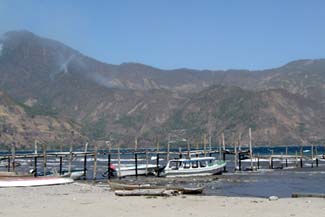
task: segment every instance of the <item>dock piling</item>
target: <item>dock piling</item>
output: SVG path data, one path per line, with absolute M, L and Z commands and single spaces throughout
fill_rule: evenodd
M 134 154 L 135 162 L 135 176 L 138 177 L 138 162 L 137 153 Z
M 95 143 L 94 152 L 94 159 L 93 174 L 93 180 L 96 180 L 97 176 L 97 161 L 98 147 L 97 143 Z
M 59 170 L 59 174 L 62 175 L 62 167 L 63 159 L 62 158 L 64 157 L 60 156 L 60 161 Z

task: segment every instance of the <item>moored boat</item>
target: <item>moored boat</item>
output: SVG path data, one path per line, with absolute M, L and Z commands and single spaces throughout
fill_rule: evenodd
M 170 160 L 160 174 L 161 176 L 170 177 L 177 177 L 198 176 L 205 176 L 217 174 L 222 172 L 222 169 L 226 166 L 226 162 L 219 160 L 218 160 L 213 157 L 196 157 L 198 158 L 182 159 L 178 159 Z

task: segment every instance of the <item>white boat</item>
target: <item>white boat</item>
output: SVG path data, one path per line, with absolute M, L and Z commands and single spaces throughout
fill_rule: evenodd
M 135 166 L 133 165 L 129 166 L 121 166 L 120 169 L 116 166 L 111 167 L 114 173 L 117 177 L 134 176 L 136 175 Z M 156 174 L 157 169 L 158 171 L 157 165 L 153 164 L 147 164 L 149 165 L 143 164 L 139 164 L 137 167 L 137 175 L 143 175 L 152 174 Z
M 73 182 L 73 179 L 69 178 L 57 177 L 1 177 L 0 180 L 0 187 L 23 187 L 42 186 L 55 185 L 64 184 L 68 184 Z
M 161 176 L 170 177 L 177 177 L 198 176 L 204 176 L 217 174 L 222 172 L 223 168 L 226 166 L 226 162 L 220 160 L 216 160 L 216 158 L 212 157 L 199 157 L 197 158 L 183 159 L 179 159 L 171 160 L 168 162 L 166 166 L 160 174 Z

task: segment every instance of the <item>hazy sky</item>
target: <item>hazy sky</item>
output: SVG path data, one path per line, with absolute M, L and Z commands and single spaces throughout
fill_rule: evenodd
M 318 58 L 325 58 L 325 0 L 128 0 L 91 0 L 87 1 L 77 0 L 33 0 L 19 0 L 0 0 L 0 33 L 12 30 L 26 29 L 42 36 L 58 40 L 78 50 L 87 55 L 109 63 L 119 64 L 123 62 L 138 62 L 166 69 L 183 67 L 201 69 L 228 69 L 233 68 L 260 69 L 276 67 L 295 59 Z

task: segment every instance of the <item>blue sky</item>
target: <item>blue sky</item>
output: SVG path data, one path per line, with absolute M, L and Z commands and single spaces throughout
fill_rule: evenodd
M 0 0 L 0 33 L 12 30 L 26 29 L 42 36 L 58 40 L 78 50 L 87 55 L 109 63 L 118 64 L 125 62 L 138 62 L 165 69 L 180 68 L 211 69 L 262 69 L 276 67 L 296 59 L 325 58 L 325 30 L 324 26 L 325 16 L 325 1 L 321 0 L 114 0 L 98 0 L 90 1 L 72 0 L 68 1 L 60 0 L 51 1 L 37 0 L 21 1 L 11 0 Z

